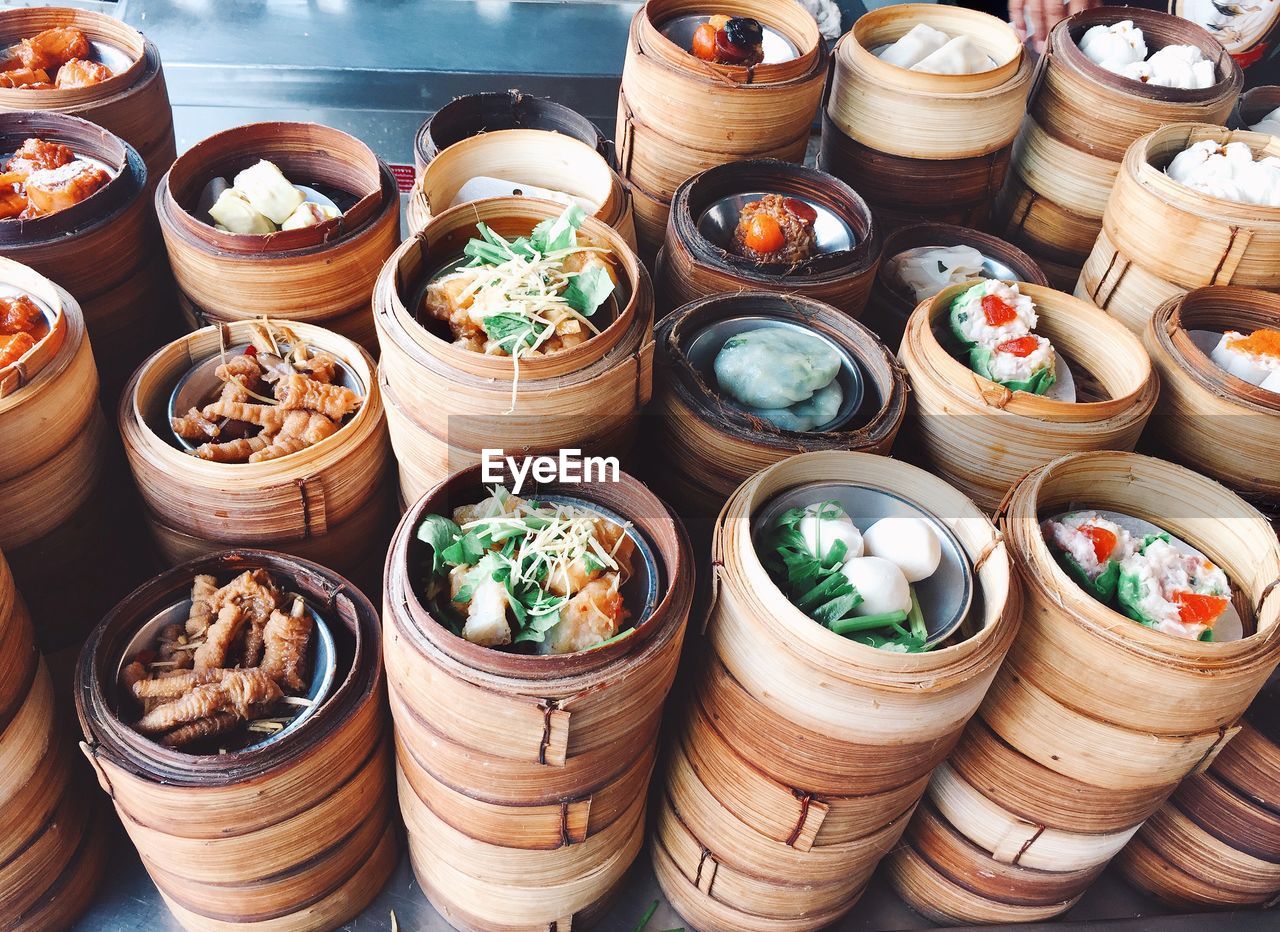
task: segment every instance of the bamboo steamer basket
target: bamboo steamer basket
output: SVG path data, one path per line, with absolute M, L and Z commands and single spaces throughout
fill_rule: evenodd
M 72 770 L 71 754 L 58 726 L 52 681 L 36 647 L 30 618 L 4 558 L 0 555 L 0 661 L 5 677 L 0 696 L 0 810 L 5 814 L 0 820 L 0 923 L 7 929 L 36 929 L 57 927 L 46 922 L 70 924 L 92 898 L 102 874 L 102 828 Z
M 907 321 L 918 302 L 894 281 L 888 269 L 888 261 L 908 249 L 931 246 L 970 246 L 1014 271 L 1019 280 L 1047 287 L 1049 282 L 1040 266 L 1026 253 L 1005 241 L 970 228 L 941 223 L 917 223 L 893 231 L 885 238 L 882 263 L 877 272 L 862 321 L 892 349 L 900 346 Z
M 1277 255 L 1280 248 L 1280 211 L 1211 197 L 1174 182 L 1163 171 L 1176 154 L 1198 141 L 1241 142 L 1250 146 L 1256 157 L 1280 154 L 1280 139 L 1268 135 L 1181 122 L 1165 126 L 1134 142 L 1125 156 L 1104 215 L 1103 230 L 1083 268 L 1076 291 L 1124 322 L 1134 332 L 1141 333 L 1156 306 L 1178 293 L 1204 286 L 1229 284 L 1275 291 L 1280 289 Z
M 1244 82 L 1241 69 L 1206 30 L 1188 20 L 1153 10 L 1098 8 L 1078 13 L 1055 26 L 1038 69 L 1027 106 L 1028 114 L 1014 148 L 1013 170 L 995 211 L 994 229 L 1036 257 L 1062 267 L 1053 284 L 1070 290 L 1101 229 L 1105 206 L 1126 150 L 1133 141 L 1169 123 L 1190 122 L 1216 124 L 1225 122 Z M 1216 83 L 1209 88 L 1190 90 L 1161 87 L 1121 77 L 1088 59 L 1077 44 L 1086 30 L 1098 25 L 1109 25 L 1128 19 L 1141 29 L 1151 50 L 1175 44 L 1195 46 L 1216 67 Z
M 576 140 L 594 149 L 613 166 L 612 147 L 590 120 L 568 107 L 550 99 L 531 96 L 515 90 L 466 94 L 455 98 L 438 110 L 421 125 L 415 138 L 414 149 L 415 167 L 419 173 L 443 150 L 467 138 L 498 130 L 523 129 L 555 132 Z
M 634 858 L 643 837 L 642 817 L 662 703 L 674 679 L 693 590 L 691 554 L 681 526 L 661 502 L 635 480 L 623 475 L 617 483 L 542 486 L 539 495 L 563 494 L 595 503 L 629 519 L 654 549 L 666 581 L 665 595 L 633 634 L 590 651 L 548 656 L 514 654 L 477 646 L 449 632 L 415 590 L 420 545 L 413 534 L 425 514 L 452 514 L 452 508 L 483 496 L 479 466 L 453 474 L 408 510 L 392 542 L 384 580 L 387 626 L 385 658 L 398 745 L 401 807 L 409 832 L 414 870 L 431 900 L 459 929 L 544 929 L 593 914 Z
M 1262 328 L 1280 329 L 1280 297 L 1272 293 L 1232 287 L 1215 287 L 1193 290 L 1156 308 L 1143 339 L 1161 378 L 1162 390 L 1149 436 L 1169 457 L 1221 482 L 1247 498 L 1280 502 L 1280 478 L 1275 475 L 1274 452 L 1280 441 L 1280 397 L 1235 378 L 1219 367 L 1193 343 L 1188 331 L 1233 329 L 1247 332 Z
M 245 125 L 217 133 L 188 150 L 174 164 L 157 189 L 155 204 L 173 272 L 183 296 L 202 325 L 268 316 L 323 326 L 374 350 L 375 342 L 369 304 L 379 268 L 396 247 L 399 230 L 399 195 L 389 168 L 363 143 L 346 133 L 314 123 L 271 122 Z M 214 177 L 230 177 L 259 159 L 271 160 L 290 179 L 311 184 L 319 183 L 346 194 L 352 202 L 341 217 L 312 227 L 257 236 L 221 233 L 194 214 L 204 186 Z
M 979 703 L 1016 631 L 1019 595 L 1002 544 L 988 520 L 961 494 L 915 467 L 870 454 L 832 451 L 801 454 L 759 471 L 732 495 L 717 521 L 712 563 L 714 572 L 705 651 L 684 731 L 670 750 L 655 864 L 663 888 L 686 917 L 700 928 L 794 929 L 831 922 L 852 907 L 875 864 L 898 840 L 934 766 L 945 756 Z M 843 481 L 893 492 L 928 509 L 949 525 L 976 567 L 977 607 L 963 639 L 923 655 L 887 653 L 838 637 L 799 612 L 771 582 L 752 541 L 751 520 L 762 506 L 781 491 L 811 481 Z M 717 894 L 721 865 L 729 871 Z
M 1240 94 L 1227 124 L 1229 128 L 1239 130 L 1248 130 L 1280 106 L 1280 86 L 1274 85 L 1254 86 Z
M 704 0 L 648 0 L 632 19 L 622 77 L 616 133 L 620 169 L 636 199 L 636 222 L 641 255 L 651 257 L 661 245 L 670 202 L 681 182 L 700 171 L 741 158 L 771 157 L 799 163 L 803 159 L 813 117 L 818 108 L 827 65 L 827 53 L 813 15 L 785 0 L 737 0 L 717 6 Z M 749 68 L 701 61 L 666 37 L 660 27 L 675 16 L 696 15 L 750 16 L 782 34 L 799 52 L 792 60 Z
M 452 206 L 459 191 L 466 182 L 478 176 L 488 176 L 557 191 L 599 205 L 593 215 L 619 232 L 631 248 L 636 246 L 629 191 L 606 158 L 586 143 L 558 132 L 535 129 L 507 129 L 490 131 L 460 140 L 438 154 L 420 170 L 405 211 L 410 231 L 423 230 L 434 215 Z
M 986 13 L 938 5 L 913 3 L 874 10 L 862 16 L 834 48 L 831 84 L 823 109 L 825 116 L 818 166 L 847 182 L 866 197 L 884 225 L 895 226 L 922 220 L 982 225 L 990 203 L 1002 186 L 1032 77 L 1032 67 L 1011 27 Z M 880 60 L 873 51 L 902 37 L 915 23 L 924 23 L 952 35 L 968 35 L 998 63 L 994 68 L 972 75 L 941 75 L 910 71 Z M 897 132 L 885 135 L 883 127 L 893 126 Z
M 749 476 L 798 452 L 841 449 L 888 454 L 905 415 L 907 391 L 904 375 L 886 348 L 865 328 L 837 309 L 807 297 L 750 291 L 699 298 L 663 319 L 657 330 L 659 385 L 647 426 L 657 461 L 663 465 L 656 475 L 665 494 L 685 515 L 712 518 L 732 492 Z M 803 324 L 846 349 L 860 365 L 868 397 L 850 428 L 826 432 L 786 432 L 730 406 L 685 353 L 692 339 L 707 326 L 740 315 L 760 315 Z
M 122 601 L 96 628 L 81 655 L 76 678 L 77 710 L 85 739 L 81 745 L 153 879 L 181 924 L 187 929 L 300 929 L 338 926 L 354 916 L 376 895 L 394 867 L 397 854 L 390 809 L 391 785 L 377 613 L 365 597 L 342 577 L 311 563 L 267 551 L 236 550 L 184 564 L 150 580 Z M 340 647 L 338 677 L 333 690 L 306 724 L 282 740 L 255 748 L 216 755 L 194 755 L 163 747 L 136 733 L 118 717 L 115 669 L 139 625 L 187 595 L 192 577 L 203 572 L 225 579 L 251 568 L 266 568 L 281 585 L 306 597 L 332 626 Z
M 348 368 L 362 387 L 364 403 L 333 436 L 294 454 L 260 463 L 219 463 L 202 460 L 175 445 L 169 438 L 168 410 L 171 391 L 190 368 L 228 348 L 251 341 L 256 323 L 241 321 L 195 331 L 157 350 L 132 377 L 118 411 L 119 427 L 134 480 L 147 507 L 147 516 L 163 558 L 172 564 L 234 546 L 270 546 L 351 572 L 365 556 L 361 545 L 385 536 L 390 518 L 390 491 L 387 486 L 389 447 L 375 367 L 367 352 L 349 339 L 305 323 L 285 324 L 311 348 L 330 353 Z
M 419 234 L 404 242 L 382 269 L 373 301 L 382 352 L 381 375 L 385 383 L 392 441 L 405 483 L 405 498 L 415 497 L 456 470 L 479 462 L 481 449 L 498 448 L 530 454 L 553 453 L 562 448 L 580 448 L 584 454 L 624 455 L 629 449 L 639 413 L 651 394 L 653 298 L 649 277 L 618 231 L 588 217 L 578 232 L 581 242 L 609 250 L 619 281 L 615 293 L 618 311 L 602 332 L 570 350 L 520 360 L 513 410 L 513 363 L 510 358 L 481 354 L 453 344 L 443 323 L 429 329 L 419 322 L 419 303 L 428 278 L 458 257 L 481 221 L 505 238 L 527 234 L 539 221 L 560 216 L 563 206 L 530 198 L 491 198 L 443 211 Z
M 134 147 L 97 125 L 63 113 L 5 112 L 0 104 L 0 150 L 14 152 L 28 136 L 68 145 L 77 154 L 105 163 L 114 177 L 88 199 L 54 214 L 25 220 L 0 221 L 0 253 L 54 280 L 78 300 L 103 365 L 103 398 L 113 402 L 131 371 L 145 355 L 147 346 L 161 339 L 169 327 L 162 314 L 172 295 L 172 283 L 165 268 L 155 260 L 160 247 L 147 193 L 149 170 Z M 111 262 L 90 261 L 87 256 L 112 256 Z M 0 96 L 22 92 L 0 88 Z
M 0 34 L 6 47 L 19 39 L 32 37 L 45 29 L 70 26 L 81 30 L 91 42 L 99 42 L 119 50 L 132 59 L 129 66 L 98 85 L 72 89 L 42 89 L 0 88 L 0 110 L 56 112 L 82 118 L 102 126 L 134 147 L 146 164 L 148 195 L 177 156 L 172 113 L 158 50 L 151 41 L 116 17 L 86 10 L 52 7 L 13 8 L 0 12 Z
M 923 454 L 941 476 L 967 492 L 982 508 L 995 509 L 1009 488 L 1026 472 L 1069 452 L 1102 449 L 1133 449 L 1154 406 L 1159 383 L 1140 341 L 1099 309 L 1082 300 L 1041 286 L 1019 283 L 1019 290 L 1033 299 L 1039 316 L 1037 332 L 1048 338 L 1076 375 L 1079 402 L 1064 402 L 1025 392 L 1013 392 L 976 374 L 945 347 L 936 334 L 945 329 L 950 302 L 973 282 L 948 287 L 916 309 L 909 321 L 899 356 L 913 388 L 915 437 Z
M 658 261 L 655 279 L 659 308 L 662 313 L 709 295 L 748 290 L 759 290 L 812 298 L 830 304 L 855 318 L 861 315 L 880 260 L 880 236 L 868 206 L 852 188 L 813 169 L 778 161 L 754 160 L 731 163 L 707 170 L 687 180 L 675 193 L 664 246 Z M 761 191 L 799 197 L 821 204 L 845 222 L 853 233 L 853 249 L 817 254 L 799 266 L 777 272 L 762 268 L 727 251 L 726 244 L 712 242 L 699 230 L 698 221 L 710 206 L 726 196 Z

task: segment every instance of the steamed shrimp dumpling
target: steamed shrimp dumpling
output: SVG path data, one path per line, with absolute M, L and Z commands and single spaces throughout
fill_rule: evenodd
M 765 327 L 740 333 L 726 340 L 715 359 L 714 370 L 720 390 L 750 408 L 781 409 L 811 399 L 816 392 L 832 383 L 840 367 L 840 357 L 828 343 L 819 337 L 780 327 Z

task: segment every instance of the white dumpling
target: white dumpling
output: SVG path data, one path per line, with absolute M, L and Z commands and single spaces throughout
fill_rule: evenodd
M 300 229 L 318 225 L 341 215 L 341 211 L 331 205 L 305 201 L 281 224 L 281 230 L 289 230 Z
M 798 525 L 798 529 L 810 554 L 821 560 L 825 558 L 836 541 L 844 542 L 847 558 L 861 557 L 864 553 L 863 537 L 850 517 L 837 505 L 832 502 L 823 502 L 808 506 Z
M 842 568 L 842 573 L 863 599 L 854 610 L 856 615 L 863 616 L 910 610 L 911 604 L 910 588 L 907 580 L 897 565 L 880 557 L 865 556 L 851 559 Z
M 786 328 L 764 327 L 732 336 L 725 341 L 714 362 L 714 370 L 720 390 L 750 408 L 785 408 L 808 399 L 833 381 L 840 369 L 840 356 L 823 338 Z
M 990 56 L 968 36 L 960 36 L 952 39 L 945 45 L 911 67 L 912 71 L 928 73 L 958 75 L 979 73 L 995 66 Z
M 1276 136 L 1280 136 L 1280 108 L 1277 108 L 1264 116 L 1259 122 L 1251 126 L 1250 129 L 1255 132 L 1266 133 Z
M 891 44 L 876 52 L 877 56 L 890 64 L 909 69 L 924 58 L 940 49 L 950 40 L 950 36 L 924 23 L 917 23 L 903 36 Z
M 255 209 L 252 204 L 233 188 L 227 188 L 222 191 L 215 202 L 209 209 L 209 214 L 214 220 L 217 226 L 224 231 L 239 234 L 267 234 L 275 231 L 275 227 L 270 220 Z
M 1199 89 L 1211 87 L 1216 81 L 1215 65 L 1206 60 L 1198 47 L 1187 45 L 1169 45 L 1158 50 L 1145 61 L 1151 73 L 1146 83 L 1173 88 L 1186 89 Z
M 965 244 L 951 247 L 920 247 L 904 251 L 891 258 L 888 263 L 887 273 L 912 292 L 915 300 L 920 301 L 933 296 L 949 285 L 981 277 L 986 259 L 977 249 Z
M 935 528 L 926 520 L 914 517 L 889 517 L 879 520 L 869 527 L 863 537 L 866 555 L 887 559 L 899 567 L 908 582 L 917 582 L 926 579 L 936 571 L 941 560 L 941 544 Z
M 1259 206 L 1280 206 L 1280 159 L 1270 156 L 1256 161 L 1249 146 L 1237 141 L 1224 146 L 1212 140 L 1205 140 L 1194 144 L 1175 156 L 1166 169 L 1166 174 L 1181 184 L 1211 196 Z
M 1080 50 L 1092 61 L 1115 72 L 1127 64 L 1143 61 L 1147 55 L 1147 48 L 1142 31 L 1130 19 L 1113 24 L 1095 26 L 1086 31 L 1079 41 Z
M 1144 83 L 1149 83 L 1152 76 L 1152 70 L 1149 64 L 1143 61 L 1124 63 L 1115 68 L 1111 62 L 1104 62 L 1101 66 L 1127 78 Z
M 305 199 L 304 193 L 287 180 L 281 171 L 274 163 L 263 159 L 238 173 L 235 177 L 232 186 L 259 212 L 278 226 L 288 219 Z

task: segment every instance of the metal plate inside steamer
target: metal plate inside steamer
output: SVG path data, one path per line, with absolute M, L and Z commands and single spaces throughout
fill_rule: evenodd
M 1008 282 L 1018 282 L 1021 276 L 1016 270 L 997 259 L 989 256 L 982 254 L 983 262 L 979 277 L 986 279 L 996 279 Z M 887 278 L 894 289 L 916 303 L 913 289 L 909 288 L 897 275 L 889 270 L 897 268 L 893 260 L 904 253 L 918 250 L 955 248 L 954 246 L 932 245 L 923 245 L 910 248 L 885 261 L 883 265 Z
M 40 310 L 51 333 L 57 318 L 55 311 L 38 296 L 21 288 L 5 283 L 0 283 L 0 298 L 15 298 L 24 296 L 31 300 Z M 37 346 L 41 343 L 44 338 L 37 342 Z
M 909 517 L 925 519 L 935 529 L 941 544 L 941 562 L 932 576 L 913 584 L 928 632 L 927 644 L 934 645 L 946 639 L 962 624 L 972 609 L 975 598 L 974 571 L 968 556 L 950 528 L 925 509 L 906 499 L 882 490 L 837 482 L 818 482 L 799 486 L 782 493 L 767 503 L 753 519 L 752 536 L 758 550 L 775 521 L 785 510 L 833 500 L 843 508 L 861 532 L 880 519 L 890 517 Z
M 166 424 L 184 415 L 192 408 L 200 409 L 217 400 L 224 383 L 217 377 L 216 371 L 223 361 L 242 354 L 251 344 L 245 343 L 227 348 L 225 355 L 216 353 L 189 369 L 177 382 L 169 398 Z M 336 383 L 352 390 L 362 397 L 367 393 L 366 388 L 353 370 L 341 360 L 335 357 L 337 372 Z M 164 435 L 172 438 L 177 445 L 189 451 L 194 450 L 201 444 L 178 436 L 170 429 Z
M 1060 521 L 1067 516 L 1085 511 L 1110 521 L 1127 530 L 1131 535 L 1139 540 L 1147 535 L 1168 534 L 1172 546 L 1181 553 L 1196 555 L 1207 560 L 1211 559 L 1206 554 L 1152 522 L 1119 512 L 1102 509 L 1079 507 L 1052 516 L 1047 520 Z M 1235 606 L 1231 601 L 1224 614 L 1213 624 L 1214 642 L 1239 640 L 1244 637 L 1244 624 Z
M 336 678 L 337 652 L 332 633 L 324 620 L 308 603 L 305 607 L 313 622 L 313 633 L 308 646 L 307 668 L 311 671 L 308 687 L 303 697 L 310 701 L 310 705 L 303 706 L 280 703 L 277 710 L 280 717 L 291 710 L 297 712 L 296 716 L 279 731 L 244 745 L 240 750 L 256 749 L 279 741 L 299 727 L 317 711 L 330 692 Z M 116 671 L 116 683 L 120 682 L 121 671 L 140 653 L 154 649 L 161 631 L 171 624 L 184 625 L 190 613 L 191 599 L 185 599 L 156 615 L 138 630 L 124 651 Z
M 778 192 L 751 192 L 726 196 L 712 203 L 697 220 L 697 227 L 700 234 L 713 244 L 729 252 L 733 252 L 732 245 L 742 209 L 750 202 L 760 200 L 768 193 L 782 193 Z M 853 249 L 857 244 L 857 238 L 850 224 L 820 201 L 784 193 L 782 196 L 803 202 L 813 208 L 817 215 L 813 228 L 815 236 L 815 253 L 829 253 Z
M 659 27 L 660 32 L 678 46 L 686 51 L 691 51 L 693 36 L 697 28 L 708 21 L 708 14 L 684 14 L 664 21 Z M 799 56 L 799 51 L 791 40 L 768 24 L 761 22 L 763 36 L 762 40 L 763 64 L 775 64 L 790 61 Z
M 760 314 L 727 318 L 708 325 L 693 336 L 685 350 L 686 357 L 708 386 L 719 393 L 714 364 L 716 357 L 729 338 L 751 330 L 770 328 L 788 329 L 823 340 L 840 357 L 840 370 L 835 377 L 843 391 L 843 400 L 836 417 L 806 433 L 836 430 L 851 420 L 861 407 L 865 396 L 865 382 L 861 366 L 848 350 L 824 334 L 796 322 Z M 726 402 L 738 406 L 734 400 L 722 394 Z

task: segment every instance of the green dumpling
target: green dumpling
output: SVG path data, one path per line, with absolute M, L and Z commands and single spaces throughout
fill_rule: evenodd
M 809 399 L 781 409 L 746 408 L 750 413 L 770 422 L 781 429 L 803 432 L 810 431 L 829 422 L 838 414 L 843 398 L 843 390 L 838 381 L 833 381 L 813 394 Z
M 832 382 L 840 368 L 840 357 L 832 347 L 819 337 L 780 327 L 764 327 L 736 335 L 726 340 L 715 359 L 714 368 L 720 390 L 747 407 L 758 409 L 782 409 L 807 400 Z

